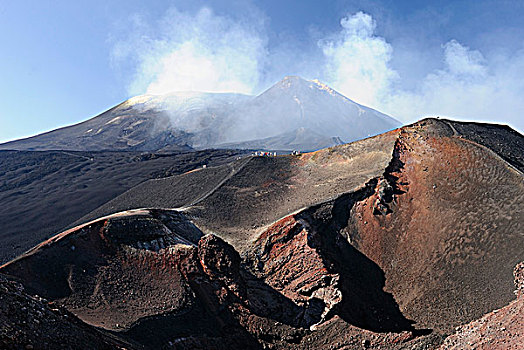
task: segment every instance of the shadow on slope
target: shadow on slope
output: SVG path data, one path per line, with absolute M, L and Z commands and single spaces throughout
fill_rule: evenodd
M 347 322 L 358 327 L 378 332 L 399 332 L 407 330 L 414 330 L 412 325 L 414 322 L 406 318 L 402 313 L 392 294 L 384 291 L 385 283 L 385 274 L 379 266 L 351 245 L 343 235 L 350 219 L 350 212 L 356 202 L 361 201 L 373 194 L 377 184 L 377 180 L 372 180 L 363 188 L 353 193 L 343 195 L 333 201 L 313 207 L 298 215 L 309 223 L 314 231 L 319 233 L 322 256 L 330 267 L 340 275 L 339 285 L 343 296 L 342 301 L 333 311 Z
M 411 331 L 422 335 L 430 330 L 414 330 L 413 323 L 402 314 L 392 294 L 385 292 L 385 275 L 380 267 L 350 244 L 346 229 L 351 219 L 350 214 L 354 204 L 367 198 L 374 193 L 378 180 L 372 180 L 359 190 L 340 196 L 336 199 L 308 208 L 296 214 L 287 216 L 273 224 L 261 234 L 252 247 L 246 254 L 247 265 L 256 276 L 291 300 L 296 304 L 304 307 L 304 311 L 294 325 L 313 329 L 337 315 L 350 324 L 360 328 L 376 332 L 394 332 Z

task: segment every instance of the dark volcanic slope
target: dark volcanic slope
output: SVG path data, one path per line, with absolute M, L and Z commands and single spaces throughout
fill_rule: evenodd
M 293 349 L 342 348 L 425 349 L 438 347 L 455 327 L 472 322 L 470 328 L 487 323 L 510 322 L 521 314 L 521 300 L 513 303 L 513 268 L 524 259 L 524 178 L 521 170 L 522 136 L 505 127 L 428 119 L 366 140 L 296 156 L 250 157 L 228 164 L 141 183 L 86 216 L 93 217 L 138 207 L 178 207 L 178 210 L 144 209 L 113 214 L 63 233 L 0 268 L 0 272 L 19 278 L 27 288 L 59 303 L 89 324 L 117 331 L 119 335 L 152 348 L 260 348 Z M 479 339 L 474 333 L 459 334 L 443 343 L 444 347 L 460 346 L 462 338 L 471 335 L 472 342 Z M 508 327 L 514 344 L 522 343 L 524 333 L 513 325 Z M 483 315 L 507 305 L 500 317 Z M 480 329 L 489 336 L 500 337 L 501 332 Z
M 338 137 L 330 137 L 319 134 L 312 130 L 303 127 L 293 131 L 284 133 L 279 135 L 262 139 L 235 143 L 223 144 L 217 146 L 217 148 L 234 149 L 270 150 L 294 151 L 293 150 L 305 152 L 309 151 L 313 151 L 346 143 Z
M 251 267 L 251 260 L 243 260 L 233 247 L 214 235 L 204 235 L 184 214 L 171 210 L 148 209 L 118 213 L 63 232 L 0 268 L 2 272 L 20 279 L 29 291 L 36 293 L 67 309 L 88 324 L 118 333 L 119 337 L 152 349 L 162 348 L 181 349 L 223 349 L 302 348 L 310 346 L 317 348 L 336 335 L 342 343 L 354 346 L 370 339 L 388 349 L 397 349 L 415 337 L 416 332 L 402 315 L 390 294 L 382 292 L 384 279 L 377 266 L 348 245 L 340 250 L 329 246 L 331 233 L 318 231 L 319 227 L 303 228 L 290 246 L 291 263 L 301 262 L 308 267 L 288 280 L 276 281 L 273 267 L 286 263 L 278 254 L 281 230 L 291 239 L 289 229 L 299 222 L 273 226 L 260 240 L 268 254 L 262 253 L 256 268 Z M 340 269 L 334 267 L 337 255 L 355 263 L 352 268 Z M 41 329 L 20 329 L 20 338 L 34 340 Z M 352 279 L 365 282 L 347 294 L 347 285 Z M 320 207 L 305 214 L 300 218 L 324 216 Z M 261 246 L 256 244 L 250 257 L 256 257 Z M 308 241 L 317 241 L 319 247 L 310 246 Z M 328 331 L 311 332 L 318 326 Z M 378 324 L 379 317 L 385 317 L 388 321 Z M 7 337 L 15 332 L 8 328 Z M 412 343 L 430 341 L 416 339 Z
M 0 247 L 0 261 L 6 261 L 56 233 L 99 206 L 130 188 L 150 178 L 159 178 L 182 173 L 200 167 L 205 164 L 216 165 L 234 160 L 242 152 L 233 151 L 206 151 L 164 154 L 158 154 L 131 152 L 75 152 L 53 151 L 38 152 L 20 151 L 0 151 L 0 239 L 2 243 Z
M 147 260 L 156 258 L 153 253 L 172 246 L 171 254 L 186 246 L 190 247 L 199 241 L 202 233 L 181 215 L 175 212 L 155 211 L 136 211 L 115 215 L 72 229 L 52 238 L 11 262 L 2 269 L 9 274 L 17 276 L 24 281 L 28 290 L 59 301 L 77 316 L 93 325 L 112 330 L 128 327 L 139 319 L 160 313 L 166 313 L 185 309 L 192 296 L 183 289 L 170 288 L 174 285 L 184 284 L 184 277 L 169 270 L 169 261 L 164 261 L 165 266 L 156 271 L 153 266 L 148 266 Z M 28 281 L 35 272 L 43 278 Z M 171 301 L 168 306 L 166 299 Z
M 510 304 L 500 309 L 492 311 L 481 318 L 470 323 L 457 328 L 457 332 L 446 339 L 440 350 L 448 349 L 457 350 L 468 348 L 473 348 L 481 350 L 516 349 L 520 349 L 524 348 L 524 261 L 517 265 L 514 271 L 517 300 L 512 301 Z
M 0 275 L 0 322 L 2 326 L 0 336 L 0 348 L 5 349 L 113 349 L 133 348 L 133 345 L 114 336 L 90 326 L 81 321 L 65 309 L 36 296 L 29 295 L 21 284 Z
M 97 116 L 86 121 L 31 137 L 0 144 L 0 150 L 67 150 L 86 151 L 115 150 L 138 151 L 179 150 L 219 148 L 219 145 L 229 143 L 229 148 L 270 147 L 274 150 L 310 150 L 337 144 L 340 140 L 351 141 L 378 134 L 399 126 L 400 122 L 373 109 L 357 104 L 318 81 L 307 81 L 298 77 L 287 77 L 258 96 L 224 93 L 176 92 L 165 95 L 143 95 L 132 98 Z
M 249 156 L 226 164 L 205 169 L 201 168 L 190 171 L 180 175 L 148 180 L 134 187 L 106 203 L 92 212 L 76 221 L 76 225 L 113 213 L 133 209 L 153 207 L 172 208 L 184 207 L 197 202 L 204 198 L 206 194 L 210 193 L 228 179 L 251 160 Z
M 114 150 L 129 151 L 155 151 L 166 147 L 172 151 L 187 151 L 192 149 L 187 144 L 189 140 L 189 135 L 183 131 L 171 129 L 167 130 L 165 126 L 170 125 L 169 118 L 164 111 L 134 110 L 128 103 L 124 102 L 95 117 L 80 123 L 57 129 L 27 138 L 0 144 L 0 150 L 17 150 L 38 151 L 61 150 L 90 151 Z
M 522 173 L 506 162 L 505 157 L 518 167 L 520 154 L 524 154 L 521 136 L 507 127 L 429 119 L 402 129 L 354 143 L 299 156 L 267 157 L 254 157 L 234 175 L 211 193 L 195 184 L 194 173 L 176 180 L 178 189 L 185 188 L 195 197 L 208 196 L 186 210 L 204 232 L 214 232 L 244 252 L 267 226 L 290 213 L 350 192 L 372 178 L 378 178 L 377 193 L 358 203 L 352 211 L 351 226 L 346 231 L 353 245 L 378 264 L 386 273 L 386 288 L 391 291 L 409 317 L 431 328 L 440 327 L 444 329 L 479 317 L 491 309 L 505 305 L 512 297 L 512 268 L 522 257 L 524 250 L 523 228 L 524 186 Z M 148 197 L 152 187 L 158 185 L 157 192 L 170 191 L 171 183 L 162 181 L 137 187 L 111 202 L 112 206 L 98 208 L 96 215 L 108 214 L 112 211 L 153 205 L 161 207 L 186 206 L 191 203 L 186 196 L 161 197 L 157 201 Z M 386 202 L 373 209 L 383 196 Z M 212 169 L 205 169 L 197 176 L 203 176 Z M 223 178 L 209 179 L 218 184 Z
M 524 148 L 524 141 L 521 134 L 507 126 L 503 126 L 490 124 L 476 123 L 469 123 L 453 121 L 446 121 L 454 130 L 455 134 L 465 139 L 470 140 L 487 147 L 496 153 L 509 163 L 521 171 L 524 171 L 524 154 L 522 151 Z
M 253 157 L 243 160 L 234 167 L 234 174 L 227 168 L 217 169 L 209 168 L 171 178 L 149 181 L 135 187 L 99 208 L 82 219 L 84 222 L 101 216 L 124 210 L 147 207 L 174 208 L 192 206 L 188 211 L 196 217 L 199 223 L 211 232 L 218 232 L 241 244 L 247 244 L 259 234 L 261 228 L 292 212 L 353 190 L 371 178 L 380 175 L 389 162 L 398 131 L 392 131 L 385 134 L 353 143 L 298 156 L 260 157 Z

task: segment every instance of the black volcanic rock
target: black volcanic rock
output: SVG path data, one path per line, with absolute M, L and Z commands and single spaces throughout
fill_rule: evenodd
M 192 149 L 187 145 L 189 141 L 187 133 L 179 130 L 167 130 L 162 126 L 170 124 L 168 116 L 163 111 L 153 111 L 129 110 L 123 103 L 95 117 L 83 122 L 51 131 L 24 139 L 8 142 L 0 145 L 1 150 L 63 150 L 86 151 L 100 151 L 104 150 L 115 151 L 123 150 L 136 151 L 155 151 L 168 146 L 173 151 L 187 151 Z
M 89 324 L 116 332 L 118 336 L 147 348 L 288 349 L 351 348 L 415 349 L 462 348 L 465 340 L 502 349 L 506 339 L 522 345 L 522 292 L 515 300 L 514 270 L 517 289 L 521 287 L 524 240 L 521 233 L 524 202 L 524 180 L 519 163 L 523 136 L 503 126 L 426 119 L 372 138 L 309 153 L 274 157 L 258 156 L 246 157 L 218 167 L 207 167 L 168 178 L 149 180 L 134 187 L 84 217 L 97 219 L 59 234 L 0 268 L 1 272 L 17 278 L 27 288 L 53 300 Z M 474 130 L 481 129 L 480 138 L 474 139 Z M 143 206 L 154 208 L 128 210 Z M 456 329 L 458 334 L 447 338 Z
M 29 294 L 21 284 L 0 274 L 0 322 L 2 326 L 0 334 L 0 348 L 5 349 L 91 349 L 107 349 L 138 348 L 137 344 L 130 343 L 86 324 L 65 309 L 40 297 Z

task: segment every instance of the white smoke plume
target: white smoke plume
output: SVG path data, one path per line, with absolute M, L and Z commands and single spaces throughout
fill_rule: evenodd
M 263 19 L 241 21 L 217 15 L 209 8 L 202 8 L 196 14 L 186 13 L 171 7 L 160 21 L 150 24 L 136 16 L 132 23 L 135 29 L 126 39 L 118 42 L 113 49 L 112 58 L 115 63 L 131 58 L 136 62 L 136 73 L 128 89 L 131 94 L 162 94 L 174 91 L 230 92 L 251 93 L 258 84 L 266 52 L 267 40 L 265 36 Z
M 382 100 L 389 92 L 392 81 L 397 78 L 397 73 L 388 66 L 391 59 L 392 47 L 382 38 L 374 35 L 376 24 L 371 16 L 362 12 L 341 19 L 342 30 L 330 38 L 320 41 L 319 45 L 324 53 L 326 61 L 325 78 L 333 86 L 348 97 L 362 104 L 375 108 L 379 107 Z
M 395 111 L 398 116 L 408 120 L 418 119 L 422 116 L 433 115 L 446 116 L 459 119 L 494 121 L 508 123 L 520 130 L 524 129 L 524 101 L 521 97 L 524 92 L 524 84 L 519 77 L 524 70 L 524 57 L 521 53 L 511 57 L 505 56 L 496 58 L 491 61 L 486 60 L 480 52 L 462 45 L 454 40 L 443 45 L 443 56 L 444 68 L 427 75 L 416 91 L 409 92 L 405 91 L 398 92 L 392 91 L 388 99 L 383 100 L 383 110 Z
M 395 47 L 376 32 L 377 24 L 371 15 L 361 12 L 349 14 L 340 20 L 340 29 L 316 42 L 311 41 L 312 50 L 306 55 L 293 48 L 293 42 L 268 44 L 268 22 L 263 14 L 257 13 L 242 19 L 218 15 L 209 8 L 203 8 L 195 13 L 183 12 L 171 7 L 159 22 L 147 21 L 136 15 L 124 40 L 118 40 L 114 46 L 112 57 L 114 63 L 133 62 L 135 73 L 128 86 L 129 94 L 162 94 L 175 91 L 235 92 L 250 94 L 259 93 L 288 74 L 297 74 L 307 78 L 318 78 L 356 102 L 369 106 L 405 122 L 411 122 L 426 116 L 439 116 L 460 119 L 494 121 L 507 123 L 520 130 L 524 130 L 524 82 L 521 78 L 524 68 L 524 49 L 511 55 L 476 51 L 454 39 L 442 44 L 440 57 L 433 57 L 431 66 L 440 68 L 428 70 L 414 87 L 412 76 L 402 76 L 399 71 L 409 75 L 409 69 L 394 69 L 392 59 L 395 55 Z M 400 57 L 421 57 L 422 48 L 412 48 L 413 52 L 398 52 Z
M 341 19 L 341 29 L 337 34 L 319 42 L 325 57 L 325 75 L 327 82 L 342 93 L 360 103 L 370 106 L 405 122 L 411 122 L 426 116 L 443 116 L 457 119 L 495 121 L 507 123 L 520 130 L 524 130 L 524 98 L 524 82 L 521 78 L 524 68 L 524 49 L 512 56 L 504 55 L 492 55 L 488 61 L 480 51 L 471 49 L 455 40 L 451 40 L 442 46 L 441 69 L 429 72 L 414 89 L 405 89 L 402 85 L 402 78 L 391 64 L 391 58 L 395 54 L 394 49 L 385 39 L 375 34 L 376 24 L 370 15 L 359 12 Z

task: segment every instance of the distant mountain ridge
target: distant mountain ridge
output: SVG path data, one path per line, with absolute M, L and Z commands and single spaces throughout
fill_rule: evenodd
M 89 120 L 28 138 L 0 144 L 0 149 L 25 150 L 66 150 L 89 151 L 109 150 L 164 151 L 217 148 L 223 145 L 236 145 L 249 149 L 253 145 L 260 145 L 264 148 L 310 150 L 333 146 L 342 142 L 349 142 L 384 132 L 400 126 L 400 122 L 375 110 L 358 104 L 318 81 L 310 81 L 297 77 L 287 77 L 257 96 L 228 93 L 179 92 L 162 95 L 143 95 L 134 97 Z M 298 131 L 302 131 L 292 140 L 290 135 Z
M 295 130 L 278 135 L 262 139 L 246 141 L 235 143 L 220 144 L 216 147 L 223 149 L 250 149 L 293 151 L 291 150 L 310 151 L 317 150 L 323 148 L 344 144 L 345 142 L 338 137 L 329 137 L 319 134 L 312 130 L 307 128 L 302 127 Z

